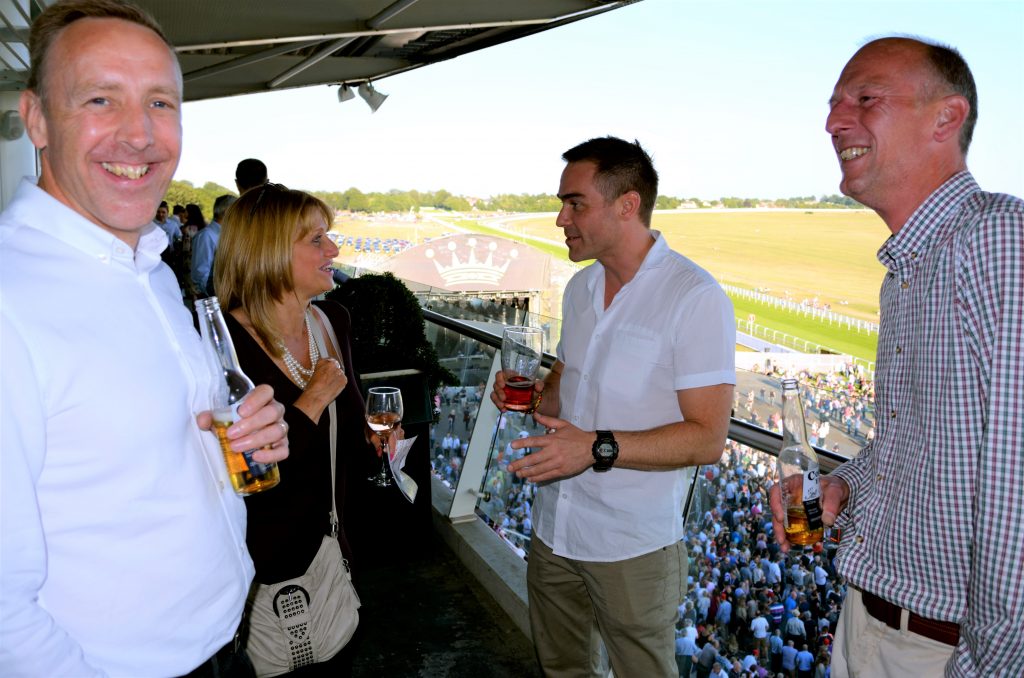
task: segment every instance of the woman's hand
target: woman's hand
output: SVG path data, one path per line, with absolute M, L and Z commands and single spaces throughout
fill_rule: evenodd
M 337 359 L 326 357 L 319 360 L 305 389 L 306 393 L 323 400 L 327 403 L 334 400 L 344 389 L 348 382 L 347 377 Z
M 367 440 L 374 448 L 378 458 L 382 456 L 382 441 L 380 436 L 367 427 Z M 400 424 L 392 430 L 389 446 L 393 452 L 397 447 L 398 441 L 404 440 L 404 430 Z
M 334 358 L 326 357 L 319 360 L 309 381 L 303 393 L 295 402 L 295 406 L 302 411 L 314 422 L 318 422 L 324 410 L 334 401 L 347 385 L 347 377 L 338 361 Z

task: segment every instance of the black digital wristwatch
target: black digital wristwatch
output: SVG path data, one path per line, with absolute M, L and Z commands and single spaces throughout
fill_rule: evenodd
M 605 472 L 612 468 L 619 454 L 619 447 L 611 431 L 604 431 L 598 430 L 596 433 L 596 439 L 592 447 L 592 452 L 595 462 L 592 468 L 597 472 Z

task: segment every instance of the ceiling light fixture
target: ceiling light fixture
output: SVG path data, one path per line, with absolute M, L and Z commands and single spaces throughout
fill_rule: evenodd
M 377 92 L 369 81 L 360 84 L 358 88 L 359 95 L 364 99 L 371 109 L 375 113 L 388 97 L 388 95 Z

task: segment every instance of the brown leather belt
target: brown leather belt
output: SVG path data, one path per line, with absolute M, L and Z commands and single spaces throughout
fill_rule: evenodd
M 928 619 L 911 612 L 909 614 L 907 630 L 931 639 L 954 647 L 958 645 L 959 639 L 959 625 L 955 623 Z M 894 629 L 899 629 L 902 608 L 866 591 L 861 591 L 864 606 L 870 615 Z

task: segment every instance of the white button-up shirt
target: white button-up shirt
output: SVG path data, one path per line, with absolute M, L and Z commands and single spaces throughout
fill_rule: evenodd
M 604 308 L 605 270 L 598 262 L 577 273 L 568 284 L 563 297 L 563 328 L 557 354 L 565 366 L 560 381 L 560 417 L 584 430 L 643 431 L 683 420 L 676 391 L 735 382 L 735 328 L 732 304 L 709 273 L 670 249 L 657 231 L 651 231 L 655 241 L 634 278 L 619 291 L 608 308 Z M 609 472 L 599 473 L 589 469 L 574 477 L 540 485 L 534 510 L 536 535 L 558 555 L 580 560 L 610 562 L 639 556 L 671 544 L 683 537 L 683 504 L 693 476 L 693 468 L 651 472 L 613 467 Z
M 8 209 L 0 217 L 0 367 L 0 437 L 0 539 L 0 675 L 71 676 L 114 675 L 138 677 L 186 674 L 230 640 L 238 625 L 254 569 L 245 546 L 244 502 L 233 493 L 215 436 L 197 429 L 195 413 L 208 408 L 211 363 L 182 303 L 173 273 L 159 260 L 167 235 L 155 228 L 141 237 L 137 251 L 52 198 L 30 182 L 23 182 Z

